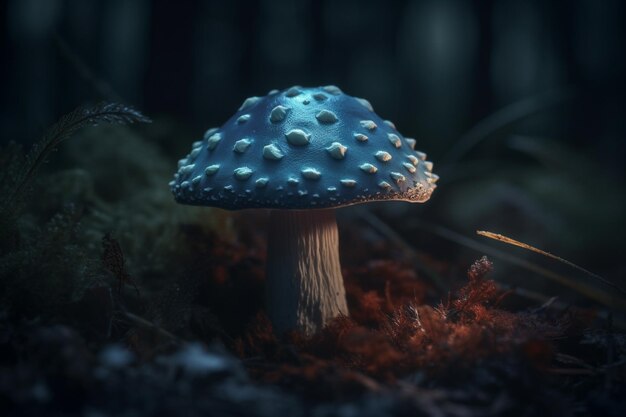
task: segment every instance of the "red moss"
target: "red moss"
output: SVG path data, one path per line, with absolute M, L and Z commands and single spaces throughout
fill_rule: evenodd
M 426 294 L 428 287 L 423 281 L 419 279 L 414 269 L 401 263 L 389 260 L 374 260 L 361 267 L 345 271 L 344 276 L 348 303 L 351 316 L 358 323 L 374 327 L 385 320 L 386 316 L 392 312 L 396 306 L 411 302 L 421 303 L 425 301 Z
M 497 287 L 493 281 L 485 279 L 486 275 L 493 269 L 493 263 L 483 256 L 480 260 L 473 263 L 467 274 L 469 282 L 463 287 L 459 291 L 457 299 L 453 301 L 452 305 L 458 314 L 467 316 L 468 314 L 473 315 L 475 319 L 479 320 L 487 318 L 487 314 L 484 307 L 485 305 L 495 301 L 497 297 Z
M 264 313 L 259 313 L 248 326 L 242 338 L 235 339 L 233 346 L 234 350 L 240 357 L 261 356 L 269 360 L 275 360 L 279 358 L 280 343 L 274 333 L 268 317 Z
M 308 338 L 294 332 L 281 340 L 274 335 L 269 321 L 263 313 L 257 314 L 240 336 L 231 344 L 255 378 L 268 382 L 286 386 L 307 395 L 340 397 L 377 386 L 377 381 L 390 383 L 420 371 L 433 376 L 447 374 L 452 370 L 470 366 L 481 359 L 512 352 L 523 355 L 532 364 L 543 367 L 551 356 L 550 343 L 545 340 L 563 331 L 562 326 L 551 324 L 536 314 L 507 312 L 496 307 L 503 294 L 498 291 L 495 283 L 487 278 L 493 264 L 483 256 L 468 269 L 466 284 L 436 308 L 425 304 L 427 291 L 432 290 L 422 281 L 411 267 L 390 261 L 371 261 L 364 266 L 343 271 L 351 317 L 340 317 L 330 322 L 323 330 Z M 214 274 L 216 289 L 225 284 L 232 278 Z

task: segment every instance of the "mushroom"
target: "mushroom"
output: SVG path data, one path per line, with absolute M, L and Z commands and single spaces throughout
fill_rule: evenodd
M 221 127 L 209 129 L 202 140 L 195 142 L 190 153 L 179 161 L 179 169 L 170 185 L 176 201 L 184 204 L 210 206 L 231 210 L 270 208 L 267 266 L 266 302 L 268 315 L 277 334 L 296 329 L 310 336 L 332 319 L 348 313 L 338 250 L 338 234 L 334 209 L 339 207 L 375 201 L 390 200 L 421 202 L 428 200 L 438 179 L 424 153 L 414 150 L 416 141 L 402 136 L 391 122 L 380 119 L 367 100 L 348 96 L 335 86 L 308 88 L 296 86 L 283 91 L 272 90 L 266 97 L 248 97 L 234 115 Z

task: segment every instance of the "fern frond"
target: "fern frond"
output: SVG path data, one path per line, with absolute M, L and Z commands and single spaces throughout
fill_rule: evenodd
M 40 141 L 34 144 L 26 156 L 22 167 L 14 178 L 10 179 L 10 184 L 0 205 L 0 233 L 8 221 L 12 221 L 22 202 L 38 170 L 51 152 L 58 147 L 60 143 L 69 138 L 79 130 L 85 127 L 94 126 L 105 123 L 123 125 L 142 122 L 147 123 L 152 121 L 140 112 L 132 107 L 123 104 L 107 102 L 103 102 L 92 106 L 81 106 L 63 116 L 52 126 L 48 130 Z
M 23 148 L 21 145 L 12 141 L 0 148 L 0 196 L 5 196 L 9 194 L 13 182 L 23 165 L 25 160 L 25 156 Z

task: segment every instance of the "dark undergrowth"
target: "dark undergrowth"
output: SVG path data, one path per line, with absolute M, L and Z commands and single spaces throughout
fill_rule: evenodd
M 433 242 L 429 252 L 417 252 L 418 261 L 398 253 L 413 250 L 409 241 L 404 248 L 356 220 L 340 222 L 344 275 L 351 317 L 339 317 L 310 339 L 296 333 L 276 338 L 264 313 L 265 212 L 229 214 L 216 210 L 176 206 L 166 186 L 173 163 L 161 153 L 158 140 L 181 130 L 160 121 L 155 128 L 103 127 L 82 131 L 37 178 L 23 170 L 31 165 L 17 146 L 1 148 L 3 195 L 19 196 L 19 204 L 2 206 L 13 220 L 0 223 L 0 414 L 8 416 L 275 415 L 347 416 L 421 415 L 434 416 L 621 415 L 625 408 L 626 334 L 606 309 L 587 303 L 580 306 L 549 297 L 521 298 L 522 292 L 493 279 L 503 263 L 478 256 L 475 262 L 453 264 L 438 254 L 455 252 L 455 243 Z M 180 141 L 184 149 L 192 137 Z M 26 178 L 19 191 L 11 193 Z

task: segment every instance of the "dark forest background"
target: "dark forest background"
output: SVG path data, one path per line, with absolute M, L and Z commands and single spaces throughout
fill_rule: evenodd
M 418 226 L 426 221 L 473 238 L 476 228 L 500 232 L 554 252 L 615 280 L 624 280 L 624 229 L 625 71 L 625 3 L 619 0 L 495 1 L 430 0 L 424 1 L 331 1 L 301 0 L 243 1 L 13 0 L 1 2 L 0 140 L 33 143 L 54 120 L 80 104 L 106 99 L 132 104 L 156 121 L 150 129 L 163 129 L 158 148 L 171 157 L 173 174 L 176 160 L 205 129 L 223 123 L 248 95 L 262 95 L 274 88 L 336 84 L 349 94 L 369 99 L 380 116 L 394 121 L 404 135 L 418 138 L 418 148 L 427 152 L 442 180 L 431 202 L 424 205 L 386 205 L 384 217 L 417 248 L 439 247 L 453 261 L 466 265 L 481 252 L 444 244 Z M 510 282 L 528 281 L 528 271 L 507 271 Z M 398 220 L 416 219 L 417 225 Z M 520 258 L 533 256 L 515 251 Z

